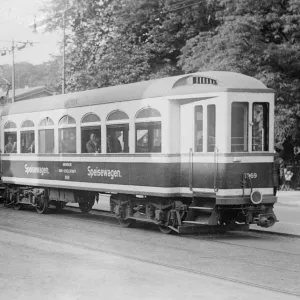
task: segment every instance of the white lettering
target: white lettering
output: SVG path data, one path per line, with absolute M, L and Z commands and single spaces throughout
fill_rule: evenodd
M 89 166 L 87 167 L 88 175 L 91 178 L 95 176 L 98 177 L 107 177 L 111 179 L 112 180 L 115 178 L 121 178 L 122 176 L 120 170 L 116 170 L 100 169 L 97 167 L 94 169 Z
M 258 177 L 257 173 L 245 173 L 245 176 L 246 178 L 255 179 Z
M 26 163 L 25 166 L 25 172 L 27 175 L 30 174 L 41 174 L 43 176 L 45 174 L 49 174 L 49 169 L 46 167 L 42 167 L 28 166 Z

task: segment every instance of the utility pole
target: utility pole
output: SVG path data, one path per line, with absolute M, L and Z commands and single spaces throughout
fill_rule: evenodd
M 15 48 L 14 39 L 12 42 L 12 102 L 15 102 L 15 69 L 14 52 Z
M 62 94 L 65 94 L 65 12 L 66 12 L 64 9 L 63 14 L 63 48 L 62 53 L 63 51 L 62 56 Z

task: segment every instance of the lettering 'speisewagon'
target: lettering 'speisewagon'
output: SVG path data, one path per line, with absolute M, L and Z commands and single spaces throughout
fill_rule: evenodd
M 16 102 L 8 105 L 2 110 L 1 129 L 1 147 L 2 181 L 6 188 L 6 202 L 17 209 L 26 205 L 34 205 L 39 213 L 46 213 L 50 205 L 60 209 L 68 202 L 77 203 L 83 212 L 89 212 L 100 193 L 107 194 L 111 210 L 123 226 L 129 226 L 136 220 L 156 223 L 163 233 L 195 231 L 204 227 L 226 229 L 248 228 L 250 223 L 269 228 L 277 221 L 273 209 L 276 199 L 273 180 L 274 92 L 256 79 L 238 73 L 213 71 L 189 74 L 124 85 Z

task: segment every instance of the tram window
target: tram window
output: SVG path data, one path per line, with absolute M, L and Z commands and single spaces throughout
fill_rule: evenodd
M 216 139 L 216 109 L 215 105 L 208 105 L 207 108 L 207 152 L 214 152 Z
M 137 123 L 136 126 L 136 151 L 137 153 L 146 152 L 161 152 L 161 122 L 151 122 L 147 123 Z
M 59 152 L 62 153 L 76 153 L 76 128 L 63 128 L 59 129 Z
M 4 153 L 16 153 L 17 151 L 17 133 L 15 132 L 5 132 L 4 135 L 4 142 L 5 144 L 4 149 Z
M 21 153 L 35 153 L 35 146 L 34 131 L 32 130 L 30 131 L 25 131 L 21 132 Z
M 232 108 L 231 131 L 231 152 L 243 152 L 248 151 L 248 103 L 244 102 L 233 102 L 232 104 Z
M 203 107 L 201 106 L 196 106 L 195 109 L 195 152 L 203 152 Z
M 268 151 L 269 149 L 269 104 L 267 103 L 253 103 L 253 116 L 252 123 L 253 121 L 252 132 L 252 151 Z
M 39 153 L 53 153 L 54 151 L 54 129 L 41 129 L 43 130 L 39 130 Z
M 81 130 L 81 152 L 84 153 L 101 153 L 101 127 L 99 126 L 90 126 L 86 127 L 82 127 Z
M 129 131 L 129 125 L 127 124 L 118 125 L 120 124 L 116 125 L 108 125 L 107 128 L 107 153 L 118 153 L 123 152 L 128 153 L 129 151 L 129 146 L 128 141 L 129 141 L 128 137 Z

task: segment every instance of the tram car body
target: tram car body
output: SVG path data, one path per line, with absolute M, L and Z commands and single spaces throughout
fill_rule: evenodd
M 265 227 L 271 226 L 277 221 L 272 208 L 277 199 L 273 194 L 274 92 L 256 79 L 238 73 L 210 71 L 196 73 L 92 90 L 23 101 L 12 103 L 3 109 L 1 118 L 2 180 L 7 188 L 7 201 L 17 209 L 26 204 L 36 206 L 38 212 L 45 213 L 50 204 L 60 209 L 68 202 L 78 202 L 82 211 L 89 211 L 100 193 L 108 193 L 111 209 L 122 225 L 129 226 L 136 220 L 153 222 L 159 226 L 162 232 L 168 233 L 174 231 L 180 232 L 205 226 L 235 228 L 240 225 L 256 224 Z

